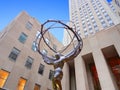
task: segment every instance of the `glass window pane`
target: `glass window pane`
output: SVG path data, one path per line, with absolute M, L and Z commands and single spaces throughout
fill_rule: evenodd
M 31 30 L 33 25 L 31 24 L 33 23 L 27 22 L 26 24 L 26 28 L 30 30 Z
M 21 51 L 15 48 L 14 47 L 9 55 L 9 58 L 15 61 L 16 61 L 17 58 L 20 52 Z
M 53 45 L 53 49 L 56 50 L 57 50 L 57 47 L 54 43 Z
M 4 85 L 9 75 L 9 72 L 8 72 L 4 70 L 0 70 L 0 87 L 1 89 Z
M 42 64 L 41 63 L 38 71 L 39 74 L 43 75 L 44 69 L 44 65 Z
M 18 40 L 22 43 L 25 43 L 26 39 L 27 39 L 27 35 L 26 34 L 22 32 Z
M 42 53 L 45 55 L 47 55 L 48 51 L 47 53 L 47 50 L 43 49 L 45 50 L 42 50 Z
M 18 84 L 17 90 L 24 90 L 25 85 L 26 83 L 26 79 L 22 78 L 20 78 Z
M 36 38 L 40 38 L 41 36 L 40 31 L 37 31 L 36 36 Z
M 30 69 L 31 69 L 33 61 L 33 59 L 32 58 L 28 56 L 27 60 L 25 64 L 26 67 Z
M 50 42 L 48 38 L 45 38 L 45 41 L 49 46 Z
M 54 71 L 52 70 L 50 70 L 49 75 L 49 79 L 52 80 L 54 76 Z
M 36 84 L 35 85 L 34 90 L 40 90 L 40 85 Z

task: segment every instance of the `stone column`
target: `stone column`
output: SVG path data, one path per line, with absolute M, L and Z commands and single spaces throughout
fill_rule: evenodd
M 116 42 L 114 44 L 116 50 L 119 56 L 120 56 L 120 42 L 118 40 L 120 39 L 116 40 Z M 117 43 L 117 41 L 118 41 L 118 42 Z
M 114 85 L 113 80 L 112 82 L 112 78 L 110 74 L 109 69 L 107 65 L 106 61 L 101 51 L 102 50 L 96 49 L 94 49 L 93 54 L 93 56 L 96 67 L 99 79 L 101 87 L 102 90 L 117 90 Z
M 69 77 L 70 79 L 69 72 L 69 66 L 66 62 L 64 65 L 63 72 L 63 78 L 61 84 L 62 82 L 62 89 L 65 90 L 70 90 L 70 82 Z
M 114 45 L 117 52 L 120 57 L 120 24 L 116 26 L 116 30 L 117 29 L 115 34 L 114 34 L 112 42 L 113 41 L 114 41 Z M 114 32 L 115 32 L 115 31 L 114 30 Z
M 76 89 L 79 90 L 89 90 L 88 84 L 87 77 L 86 69 L 84 60 L 82 59 L 80 55 L 76 57 L 75 60 L 75 68 L 76 82 Z

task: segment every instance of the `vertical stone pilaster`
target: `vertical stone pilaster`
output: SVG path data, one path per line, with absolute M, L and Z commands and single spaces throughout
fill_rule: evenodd
M 101 87 L 102 90 L 117 90 L 114 85 L 113 80 L 112 82 L 112 78 L 109 71 L 106 61 L 101 51 L 97 49 L 93 51 L 93 56 L 97 71 L 100 83 Z
M 63 90 L 70 90 L 70 82 L 69 78 L 70 80 L 69 71 L 69 66 L 66 62 L 64 65 L 63 72 L 63 77 L 62 82 L 61 80 Z
M 75 68 L 76 82 L 76 89 L 79 90 L 89 90 L 87 78 L 86 67 L 85 68 L 85 63 L 80 55 L 75 58 L 76 59 L 75 62 Z
M 120 58 L 120 42 L 116 43 L 115 44 L 115 48 Z

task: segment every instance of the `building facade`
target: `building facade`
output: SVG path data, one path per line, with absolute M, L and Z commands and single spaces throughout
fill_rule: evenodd
M 30 16 L 25 12 L 22 12 L 1 32 L 0 37 L 0 78 L 0 88 L 7 88 L 5 89 L 8 90 L 52 90 L 52 81 L 51 81 L 53 74 L 53 67 L 45 64 L 41 56 L 35 51 L 36 49 L 34 43 L 35 38 L 38 36 L 40 31 L 41 25 L 36 19 Z M 57 49 L 57 46 L 61 47 L 63 45 L 59 42 L 51 35 L 51 39 L 55 42 L 54 44 L 50 42 L 49 41 L 50 38 L 45 37 L 46 42 L 50 44 L 48 45 L 55 46 L 52 48 Z M 45 50 L 45 47 L 47 47 L 43 44 L 41 44 L 45 46 L 41 49 L 43 49 L 43 53 L 47 54 L 48 50 Z M 3 89 L 0 89 L 1 90 Z
M 83 39 L 83 48 L 80 54 L 73 60 L 71 62 L 65 63 L 63 70 L 64 76 L 63 74 L 62 85 L 63 90 L 120 90 L 120 25 L 118 19 L 115 18 L 117 17 L 112 17 L 111 15 L 115 15 L 110 13 L 111 18 L 109 22 L 105 19 L 107 26 L 108 27 L 103 27 L 100 20 L 98 20 L 96 15 L 94 11 L 95 18 L 97 19 L 93 20 L 98 23 L 97 25 L 99 30 L 96 33 L 94 28 L 92 23 L 91 25 L 93 29 L 92 29 L 95 33 L 91 34 L 88 30 L 89 27 L 87 25 L 87 30 L 90 34 L 86 36 L 79 20 L 80 33 Z M 52 90 L 52 84 L 51 80 L 53 73 L 53 67 L 45 64 L 41 56 L 36 52 L 35 51 L 34 42 L 35 38 L 39 35 L 39 31 L 41 27 L 41 24 L 34 18 L 30 16 L 25 12 L 23 12 L 17 16 L 0 34 L 0 84 L 0 88 L 5 88 L 9 90 Z M 57 49 L 57 47 L 64 47 L 61 43 L 57 41 L 55 37 L 51 35 L 51 39 L 46 36 L 46 37 L 45 41 L 50 45 L 56 48 L 53 49 Z M 43 47 L 43 53 L 52 55 L 52 52 L 48 50 L 50 49 L 44 49 L 47 47 L 43 44 L 42 49 Z M 77 5 L 77 1 L 75 0 L 71 0 L 70 5 Z M 95 4 L 96 5 L 98 0 L 92 0 Z M 65 40 L 69 39 L 65 33 Z M 90 5 L 93 10 L 92 4 L 84 4 L 86 5 Z M 78 2 L 85 2 L 85 0 L 82 0 Z M 108 6 L 105 1 L 104 4 L 105 4 L 107 8 Z M 54 43 L 48 42 L 52 40 L 53 40 Z M 76 15 L 76 11 L 72 14 Z M 76 6 L 72 9 L 78 8 Z M 70 16 L 71 18 L 72 20 L 72 16 Z M 81 20 L 79 16 L 78 18 Z M 78 11 L 77 14 L 79 14 Z M 77 23 L 76 20 L 75 23 Z M 81 7 L 83 6 L 78 6 Z M 86 22 L 85 25 L 87 24 Z M 51 53 L 46 53 L 49 52 Z
M 120 42 L 119 44 L 120 38 L 120 17 L 119 13 L 120 9 L 117 4 L 114 2 L 118 0 L 107 0 L 109 1 L 103 0 L 69 0 L 70 18 L 70 20 L 74 22 L 76 25 L 76 31 L 80 34 L 83 39 L 83 48 L 80 54 L 75 59 L 72 63 L 68 63 L 69 70 L 68 71 L 70 79 L 66 78 L 70 83 L 69 89 L 64 89 L 67 90 L 120 90 L 120 64 Z M 64 37 L 63 42 L 64 40 L 65 45 L 71 41 L 68 33 L 64 31 Z M 65 38 L 68 37 L 67 39 Z
M 90 35 L 92 35 L 99 31 L 104 30 L 104 29 L 113 25 L 116 25 L 120 23 L 120 18 L 119 11 L 120 13 L 120 8 L 117 4 L 116 5 L 114 1 L 117 1 L 115 0 L 110 0 L 106 1 L 108 0 L 69 0 L 69 8 L 70 20 L 74 22 L 76 25 L 76 29 L 81 36 L 82 37 L 84 38 Z M 112 2 L 107 2 L 110 1 Z M 118 1 L 119 3 L 119 0 Z

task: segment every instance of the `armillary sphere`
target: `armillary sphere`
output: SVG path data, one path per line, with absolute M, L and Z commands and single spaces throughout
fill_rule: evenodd
M 74 24 L 69 26 L 69 25 L 66 24 L 59 20 L 47 20 L 46 22 L 41 25 L 41 30 L 35 41 L 37 45 L 36 46 L 38 52 L 42 57 L 45 63 L 47 63 L 49 65 L 53 65 L 54 69 L 54 76 L 52 80 L 53 88 L 55 90 L 62 90 L 62 86 L 61 82 L 63 75 L 62 68 L 63 70 L 64 63 L 70 61 L 70 60 L 74 60 L 75 56 L 76 58 L 77 56 L 81 51 L 83 46 L 83 42 L 80 36 L 77 31 L 76 32 L 75 26 Z M 67 31 L 69 36 L 70 36 L 71 42 L 61 50 L 58 51 L 54 49 L 46 42 L 45 38 L 45 34 L 48 33 L 49 30 L 52 29 L 58 29 L 56 28 L 61 28 Z M 42 43 L 43 45 L 43 41 L 49 49 L 55 53 L 54 57 L 51 57 L 46 54 L 45 55 L 42 51 L 43 46 L 42 48 L 41 45 Z M 70 45 L 71 47 L 72 42 L 73 42 L 77 43 L 73 46 L 75 47 L 70 49 L 73 49 L 66 54 L 63 54 L 64 50 L 65 52 L 66 50 Z M 47 29 L 45 26 L 47 26 L 48 25 Z

